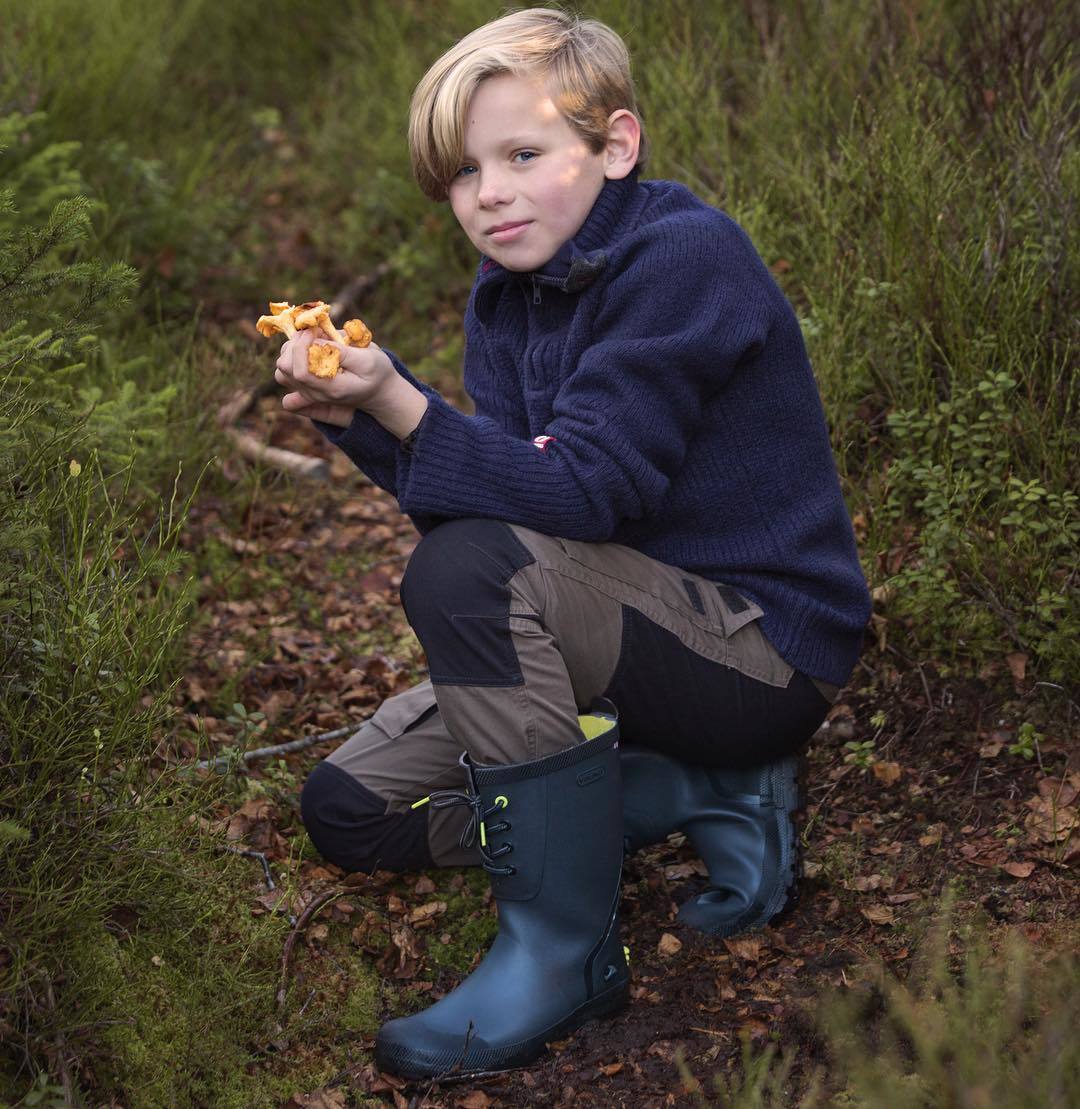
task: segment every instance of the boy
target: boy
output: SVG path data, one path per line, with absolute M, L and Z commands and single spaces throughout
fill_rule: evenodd
M 342 349 L 343 374 L 324 382 L 305 372 L 311 331 L 285 343 L 277 367 L 286 409 L 306 414 L 409 514 L 423 535 L 401 582 L 402 605 L 429 659 L 430 680 L 393 699 L 312 774 L 301 797 L 304 822 L 321 853 L 350 870 L 478 863 L 491 873 L 500 933 L 482 963 L 458 988 L 424 1012 L 387 1023 L 376 1042 L 379 1066 L 414 1078 L 524 1066 L 552 1040 L 624 1003 L 630 979 L 617 916 L 622 852 L 683 829 L 708 865 L 711 888 L 682 907 L 679 921 L 721 937 L 765 923 L 792 901 L 797 877 L 797 756 L 852 670 L 870 608 L 810 366 L 794 314 L 745 235 L 730 219 L 675 183 L 638 179 L 645 148 L 624 44 L 608 27 L 544 8 L 506 15 L 469 35 L 434 64 L 413 95 L 409 136 L 415 176 L 427 196 L 448 202 L 482 259 L 466 312 L 464 381 L 477 413 L 466 417 L 380 348 Z

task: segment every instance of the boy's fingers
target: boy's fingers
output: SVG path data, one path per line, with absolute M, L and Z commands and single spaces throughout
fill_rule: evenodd
M 314 403 L 313 401 L 302 393 L 294 391 L 285 394 L 282 398 L 282 407 L 288 411 L 295 412 L 307 407 Z
M 293 377 L 299 381 L 307 379 L 309 375 L 307 367 L 308 351 L 312 343 L 314 336 L 310 330 L 306 330 L 299 333 L 291 342 L 292 347 L 291 370 Z

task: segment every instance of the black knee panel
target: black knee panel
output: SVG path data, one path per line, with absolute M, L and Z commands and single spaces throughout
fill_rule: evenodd
M 372 872 L 377 869 L 396 870 L 424 869 L 434 866 L 427 839 L 427 812 L 423 809 L 405 813 L 386 813 L 386 802 L 338 766 L 325 761 L 316 766 L 304 785 L 301 796 L 301 815 L 310 838 L 324 858 L 350 872 Z
M 506 524 L 494 520 L 470 519 L 449 520 L 427 534 L 414 551 L 401 584 L 401 598 L 406 615 L 427 654 L 433 683 L 500 686 L 519 685 L 523 679 L 509 630 L 510 591 L 508 583 L 516 573 L 536 560 Z

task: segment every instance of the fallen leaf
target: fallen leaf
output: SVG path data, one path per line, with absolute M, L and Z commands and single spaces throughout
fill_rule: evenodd
M 1035 869 L 1035 863 L 1028 861 L 1015 861 L 1004 863 L 1002 869 L 1012 876 L 1019 879 L 1025 879 L 1029 877 Z
M 1075 801 L 1078 795 L 1077 786 L 1070 780 L 1063 781 L 1055 778 L 1043 778 L 1039 780 L 1037 788 L 1040 796 L 1050 800 L 1059 808 L 1067 807 Z
M 989 759 L 997 757 L 1005 745 L 1002 740 L 992 739 L 982 745 L 979 750 L 979 757 L 985 759 Z
M 742 1022 L 742 1030 L 749 1036 L 752 1041 L 760 1041 L 766 1039 L 770 1034 L 771 1030 L 769 1025 L 759 1019 L 751 1018 Z
M 859 909 L 861 913 L 870 923 L 881 926 L 890 925 L 895 922 L 895 915 L 892 909 L 886 905 L 877 904 L 864 908 Z
M 609 1064 L 599 1066 L 600 1073 L 606 1076 L 611 1076 L 617 1073 L 623 1069 L 624 1065 L 621 1061 Z
M 920 899 L 922 895 L 917 892 L 910 892 L 906 893 L 900 893 L 887 895 L 886 900 L 891 904 L 901 904 L 906 903 Z
M 454 1103 L 459 1109 L 487 1109 L 491 1104 L 491 1098 L 483 1091 L 478 1089 L 469 1092 L 465 1096 Z
M 661 936 L 658 946 L 658 953 L 664 957 L 670 957 L 679 953 L 683 946 L 682 941 L 675 936 L 669 933 L 665 933 Z
M 993 842 L 981 844 L 965 844 L 960 847 L 959 853 L 965 860 L 973 865 L 994 868 L 1002 865 L 1005 861 L 1003 848 Z
M 656 991 L 650 991 L 645 986 L 635 984 L 630 986 L 630 996 L 635 1000 L 645 1001 L 651 1004 L 659 1003 L 660 999 L 660 994 Z
M 1080 825 L 1080 816 L 1075 808 L 1059 806 L 1053 797 L 1035 796 L 1024 803 L 1031 810 L 1025 819 L 1025 824 L 1032 836 L 1044 842 L 1055 843 L 1068 839 L 1072 830 Z
M 417 907 L 409 913 L 407 919 L 409 923 L 415 925 L 422 922 L 430 921 L 436 916 L 446 911 L 447 907 L 447 903 L 443 901 L 433 901 Z
M 757 937 L 751 936 L 737 939 L 724 939 L 724 945 L 732 955 L 749 962 L 757 962 L 760 956 L 763 941 Z
M 704 863 L 698 859 L 688 862 L 674 864 L 664 867 L 663 872 L 666 879 L 671 880 L 685 879 L 696 875 L 706 877 L 708 873 Z
M 848 889 L 858 892 L 865 892 L 877 890 L 882 884 L 883 878 L 881 874 L 874 874 L 867 876 L 858 876 L 848 880 L 844 881 L 843 885 Z
M 929 826 L 924 834 L 918 837 L 918 842 L 920 846 L 926 847 L 936 845 L 941 842 L 945 827 L 944 823 L 938 823 Z
M 1027 654 L 1022 652 L 1012 652 L 1006 655 L 1006 661 L 1015 683 L 1019 684 L 1023 682 L 1025 677 L 1028 658 Z
M 875 761 L 871 767 L 872 772 L 875 778 L 886 785 L 891 785 L 898 781 L 902 775 L 902 769 L 899 763 L 886 761 Z
M 259 915 L 264 912 L 277 910 L 281 904 L 287 897 L 285 890 L 279 887 L 271 891 L 268 891 L 255 898 L 257 907 L 253 907 L 252 911 L 253 915 Z
M 869 853 L 878 856 L 895 856 L 901 854 L 903 850 L 903 845 L 898 841 L 894 841 L 888 844 L 876 845 L 869 848 Z
M 421 897 L 435 892 L 436 888 L 435 882 L 428 876 L 424 874 L 417 882 L 414 887 L 414 893 Z
M 393 973 L 395 978 L 402 979 L 410 978 L 414 975 L 419 955 L 415 933 L 408 925 L 402 924 L 391 928 L 391 938 L 393 947 L 398 951 L 397 965 Z

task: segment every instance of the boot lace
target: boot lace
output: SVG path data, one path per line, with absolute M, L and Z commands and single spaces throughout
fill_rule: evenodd
M 481 866 L 492 875 L 509 876 L 516 873 L 516 868 L 511 864 L 501 865 L 495 861 L 513 851 L 512 844 L 505 842 L 493 850 L 488 843 L 488 835 L 511 830 L 510 822 L 502 818 L 493 823 L 487 823 L 490 817 L 502 812 L 508 804 L 508 799 L 500 794 L 491 806 L 486 807 L 483 798 L 477 793 L 465 790 L 437 790 L 423 800 L 430 803 L 433 808 L 446 808 L 464 805 L 470 809 L 470 816 L 460 838 L 460 846 L 466 849 L 476 846 L 481 856 Z

